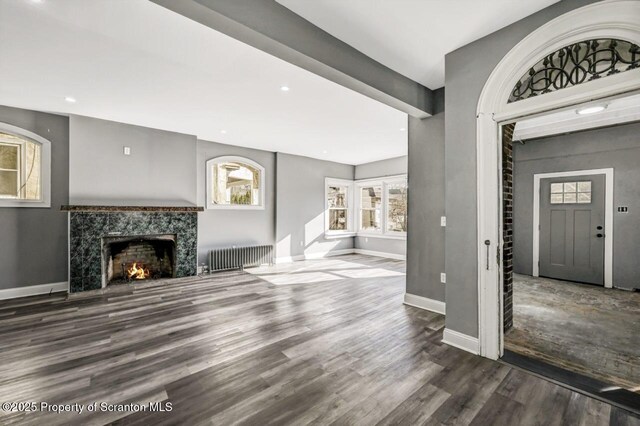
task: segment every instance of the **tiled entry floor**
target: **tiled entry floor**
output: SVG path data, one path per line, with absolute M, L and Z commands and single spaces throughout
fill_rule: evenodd
M 640 293 L 611 289 L 595 286 L 514 274 L 514 326 L 505 334 L 505 349 L 543 361 L 636 392 L 640 392 Z

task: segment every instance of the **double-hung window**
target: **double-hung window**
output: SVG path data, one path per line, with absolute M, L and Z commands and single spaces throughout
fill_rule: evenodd
M 325 231 L 327 235 L 334 236 L 345 236 L 353 233 L 352 220 L 353 213 L 352 202 L 353 182 L 347 180 L 327 178 L 325 182 Z
M 28 131 L 0 123 L 0 207 L 50 207 L 50 142 Z
M 357 228 L 357 235 L 392 238 L 405 238 L 408 224 L 407 216 L 408 196 L 408 189 L 406 176 L 393 176 L 384 178 L 356 181 L 358 219 Z

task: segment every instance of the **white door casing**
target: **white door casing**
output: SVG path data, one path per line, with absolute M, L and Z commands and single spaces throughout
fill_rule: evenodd
M 507 104 L 510 93 L 518 80 L 545 55 L 573 43 L 595 38 L 614 38 L 640 44 L 640 0 L 605 0 L 572 11 L 560 16 L 537 29 L 515 46 L 496 67 L 485 84 L 479 99 L 477 111 L 477 224 L 478 230 L 477 237 L 479 350 L 481 355 L 493 359 L 498 359 L 502 354 L 502 266 L 493 260 L 486 269 L 487 250 L 490 259 L 497 259 L 497 249 L 502 248 L 501 181 L 501 150 L 500 123 L 543 112 L 580 104 L 624 93 L 640 90 L 640 68 L 535 97 Z M 491 245 L 485 246 L 484 241 L 489 240 Z

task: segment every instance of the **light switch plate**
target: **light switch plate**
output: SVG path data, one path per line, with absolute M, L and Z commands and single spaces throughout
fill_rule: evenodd
M 442 284 L 446 283 L 446 273 L 441 273 L 440 276 L 440 280 Z
M 124 155 L 129 156 L 131 153 L 131 148 L 127 146 L 125 146 L 123 150 L 124 151 Z
M 446 227 L 446 216 L 441 216 L 441 227 Z

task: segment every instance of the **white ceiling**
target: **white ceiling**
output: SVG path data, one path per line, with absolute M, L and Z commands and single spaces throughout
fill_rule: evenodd
M 514 140 L 526 140 L 561 134 L 631 122 L 640 121 L 640 95 L 633 95 L 615 99 L 590 102 L 579 107 L 574 107 L 548 113 L 523 120 L 517 122 L 513 136 Z M 606 106 L 605 110 L 594 114 L 582 115 L 577 114 L 577 110 L 584 108 L 586 106 Z
M 353 164 L 406 155 L 407 147 L 406 114 L 287 63 L 145 0 L 0 0 L 0 104 L 46 111 L 77 114 L 196 135 L 202 139 Z M 74 104 L 65 102 L 66 95 L 78 99 Z M 279 90 L 284 84 L 292 88 L 288 93 Z
M 399 0 L 275 0 L 294 12 L 341 40 L 388 67 L 432 89 L 444 87 L 444 58 L 446 54 L 555 3 L 560 0 Z

